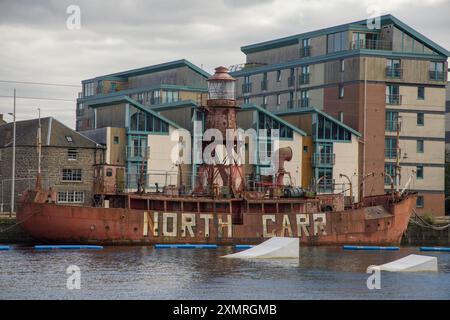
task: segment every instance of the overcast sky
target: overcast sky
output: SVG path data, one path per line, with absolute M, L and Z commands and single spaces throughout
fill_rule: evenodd
M 81 88 L 15 84 L 5 83 L 1 80 L 40 82 L 60 84 L 80 85 L 81 80 L 100 75 L 184 58 L 210 72 L 218 65 L 228 66 L 244 62 L 244 56 L 240 51 L 241 46 L 367 18 L 369 6 L 377 6 L 382 14 L 390 13 L 447 49 L 450 49 L 450 0 L 402 0 L 380 1 L 344 0 L 340 1 L 324 0 L 155 0 L 94 1 L 58 0 L 48 1 L 0 0 L 0 92 L 0 96 L 12 96 L 13 86 L 17 88 L 17 97 L 38 97 L 69 100 L 73 101 L 56 101 L 17 99 L 17 120 L 37 118 L 37 108 L 41 108 L 43 116 L 53 116 L 73 128 L 75 121 L 75 100 Z M 66 12 L 68 6 L 74 4 L 81 8 L 81 30 L 69 30 L 65 24 L 69 16 Z M 4 114 L 12 111 L 12 98 L 0 97 L 0 110 Z M 6 116 L 6 120 L 10 121 L 12 117 Z

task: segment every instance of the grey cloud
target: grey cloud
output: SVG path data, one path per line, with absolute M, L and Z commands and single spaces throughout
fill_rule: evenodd
M 267 0 L 263 1 L 249 0 L 207 0 L 109 1 L 76 0 L 28 1 L 22 0 L 0 1 L 0 75 L 0 80 L 5 79 L 42 82 L 79 84 L 81 80 L 95 76 L 183 58 L 187 59 L 211 72 L 216 65 L 229 65 L 244 62 L 245 56 L 239 51 L 241 46 L 363 19 L 367 16 L 367 5 L 378 1 L 373 0 L 362 3 L 356 0 L 331 1 L 323 0 Z M 405 4 L 393 7 L 389 12 L 381 0 L 379 4 L 384 13 L 391 13 L 446 48 L 450 49 L 448 16 L 450 1 L 432 2 L 423 5 L 414 0 L 414 5 Z M 74 121 L 75 103 L 38 100 L 22 100 L 18 99 L 19 116 L 23 118 L 35 117 L 35 108 L 40 106 L 44 114 L 56 116 L 65 123 L 73 127 Z M 79 88 L 65 88 L 17 85 L 18 95 L 75 99 Z M 67 6 L 73 4 L 80 5 L 83 29 L 71 31 L 66 28 Z M 0 113 L 9 113 L 12 107 L 10 99 L 0 98 Z M 10 95 L 14 86 L 0 83 L 0 95 Z

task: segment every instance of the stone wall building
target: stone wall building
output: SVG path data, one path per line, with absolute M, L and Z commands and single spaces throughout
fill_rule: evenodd
M 49 117 L 41 119 L 41 137 L 42 145 L 41 168 L 42 183 L 43 187 L 52 187 L 57 193 L 57 203 L 78 205 L 91 203 L 94 171 L 94 164 L 103 161 L 103 148 L 93 141 L 67 127 L 53 118 Z M 16 202 L 22 191 L 35 186 L 38 167 L 38 154 L 37 143 L 39 120 L 34 118 L 33 120 L 21 121 L 16 122 L 16 158 L 15 181 L 15 194 Z M 0 125 L 0 179 L 1 183 L 0 208 L 4 211 L 10 211 L 12 165 L 13 123 Z

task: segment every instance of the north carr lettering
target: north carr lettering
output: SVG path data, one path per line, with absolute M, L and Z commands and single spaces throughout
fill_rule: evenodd
M 143 212 L 143 222 L 142 235 L 145 237 L 156 237 L 160 236 L 169 237 L 193 238 L 198 237 L 209 238 L 213 229 L 218 238 L 233 238 L 233 233 L 232 214 L 218 214 L 215 219 L 214 214 L 206 214 L 162 212 Z M 326 213 L 315 213 L 311 214 L 265 214 L 261 215 L 260 226 L 261 230 L 258 234 L 262 234 L 264 238 L 269 238 L 274 236 L 295 237 L 300 237 L 326 236 Z M 162 225 L 161 231 L 158 227 Z M 258 233 L 253 236 L 257 237 Z

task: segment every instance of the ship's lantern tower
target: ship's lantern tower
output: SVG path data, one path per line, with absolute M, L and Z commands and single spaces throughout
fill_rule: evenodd
M 224 67 L 219 67 L 215 69 L 215 74 L 207 80 L 208 84 L 209 100 L 235 100 L 235 84 L 236 80 L 228 74 L 228 69 Z
M 224 151 L 230 144 L 236 155 L 238 151 L 238 141 L 235 135 L 237 128 L 236 115 L 238 108 L 235 97 L 235 91 L 236 79 L 229 75 L 227 67 L 220 66 L 215 69 L 215 74 L 208 79 L 207 78 L 209 95 L 206 106 L 202 108 L 205 115 L 205 121 L 204 130 L 215 129 L 221 132 L 223 141 L 221 146 Z M 198 180 L 195 192 L 199 194 L 212 194 L 225 196 L 229 195 L 240 196 L 244 188 L 244 181 L 243 168 L 242 164 L 237 161 L 234 155 L 219 151 L 214 153 L 214 164 L 201 164 L 198 171 Z M 209 142 L 203 142 L 203 151 L 204 151 Z M 226 136 L 230 129 L 234 134 Z M 217 188 L 221 189 L 221 192 L 217 192 Z

